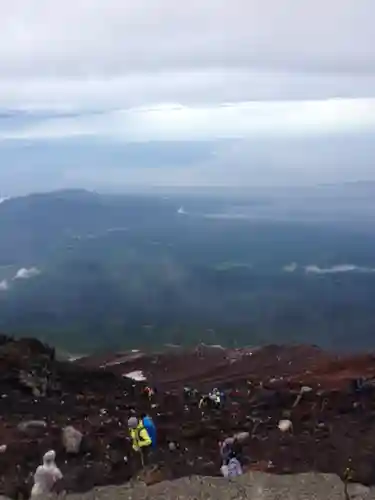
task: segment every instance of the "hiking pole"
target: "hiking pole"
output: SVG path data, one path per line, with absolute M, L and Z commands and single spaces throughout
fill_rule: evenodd
M 142 468 L 146 467 L 145 466 L 144 457 L 142 448 L 139 449 L 141 460 Z

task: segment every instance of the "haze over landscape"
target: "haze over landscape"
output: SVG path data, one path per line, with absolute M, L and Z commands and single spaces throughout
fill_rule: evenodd
M 374 0 L 172 0 L 0 0 L 0 499 L 19 500 L 53 497 L 71 500 L 164 499 L 340 500 L 375 499 L 375 4 Z
M 371 0 L 324 2 L 320 0 L 299 6 L 292 1 L 191 1 L 188 5 L 162 0 L 153 5 L 142 0 L 130 5 L 115 1 L 83 0 L 53 4 L 16 0 L 10 3 L 1 2 L 0 98 L 0 327 L 8 333 L 35 335 L 75 352 L 120 348 L 140 345 L 154 347 L 169 342 L 188 344 L 200 341 L 230 345 L 301 342 L 348 349 L 373 348 L 374 315 L 371 298 L 375 290 L 374 224 L 375 208 L 375 48 L 372 15 L 375 9 Z

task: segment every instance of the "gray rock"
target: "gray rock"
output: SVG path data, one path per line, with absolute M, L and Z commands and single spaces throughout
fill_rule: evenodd
M 300 394 L 312 392 L 313 389 L 311 387 L 307 386 L 302 386 L 300 392 L 302 393 Z
M 236 433 L 234 437 L 238 440 L 236 441 L 243 442 L 250 438 L 250 433 L 248 432 L 238 432 L 240 433 Z
M 83 437 L 83 434 L 72 426 L 66 426 L 62 431 L 62 442 L 65 449 L 67 453 L 73 454 L 77 454 L 79 453 Z
M 337 476 L 330 474 L 321 474 L 313 473 L 285 476 L 281 476 L 258 472 L 249 472 L 240 477 L 229 480 L 225 478 L 203 477 L 194 476 L 171 481 L 164 481 L 148 487 L 140 483 L 132 485 L 112 486 L 96 489 L 86 494 L 68 495 L 66 500 L 173 500 L 177 499 L 182 500 L 283 500 L 345 500 L 343 483 Z M 373 489 L 366 488 L 361 485 L 349 485 L 363 496 L 349 497 L 351 500 L 375 500 Z
M 37 429 L 46 428 L 48 424 L 44 421 L 40 420 L 29 420 L 31 421 L 20 422 L 22 423 L 18 424 L 17 429 L 22 432 L 26 432 L 31 428 L 39 428 Z
M 350 483 L 352 484 L 348 484 L 347 489 L 348 495 L 349 493 L 350 500 L 359 500 L 370 499 L 371 489 L 361 484 L 357 483 Z

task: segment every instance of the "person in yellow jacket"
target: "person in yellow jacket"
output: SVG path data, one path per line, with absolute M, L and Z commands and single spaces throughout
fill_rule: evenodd
M 132 441 L 132 446 L 135 451 L 139 451 L 143 448 L 147 448 L 151 446 L 152 441 L 142 421 L 133 416 L 128 419 L 128 426 L 130 430 L 130 434 Z

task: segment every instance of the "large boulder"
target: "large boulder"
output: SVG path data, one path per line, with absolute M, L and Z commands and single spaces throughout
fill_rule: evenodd
M 77 454 L 79 453 L 83 437 L 83 434 L 72 426 L 66 426 L 62 431 L 62 442 L 65 449 L 67 453 L 72 454 Z
M 242 443 L 250 438 L 250 436 L 249 432 L 238 432 L 240 433 L 236 433 L 234 436 L 236 440 Z
M 17 427 L 19 431 L 23 432 L 27 432 L 31 429 L 44 429 L 47 427 L 47 423 L 45 421 L 39 420 L 28 420 L 30 421 L 26 421 L 19 423 Z

